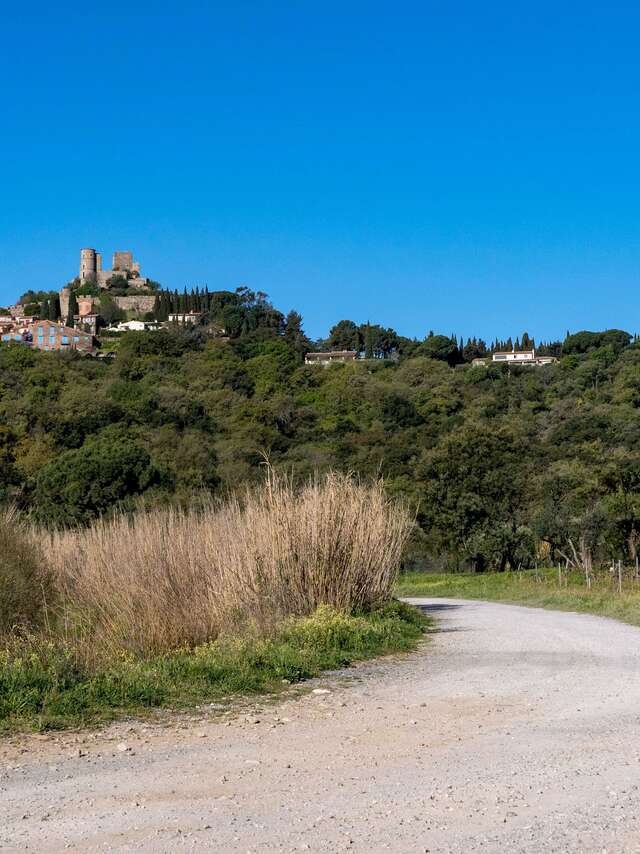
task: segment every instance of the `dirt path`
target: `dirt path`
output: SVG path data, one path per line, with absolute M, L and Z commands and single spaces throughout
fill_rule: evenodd
M 561 852 L 640 852 L 640 630 L 603 619 L 488 603 L 418 600 L 438 618 L 439 630 L 421 652 L 408 657 L 369 664 L 313 684 L 331 693 L 310 693 L 223 723 L 202 717 L 169 725 L 121 724 L 95 734 L 16 739 L 0 746 L 0 851 L 206 851 L 229 852 L 351 851 L 358 852 Z

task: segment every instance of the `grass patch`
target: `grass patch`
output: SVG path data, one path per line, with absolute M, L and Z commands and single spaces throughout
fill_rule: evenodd
M 111 666 L 94 672 L 86 671 L 74 661 L 71 649 L 35 636 L 22 637 L 0 653 L 0 731 L 59 729 L 72 726 L 83 726 L 159 707 L 181 708 L 231 695 L 267 692 L 281 688 L 283 678 L 293 683 L 318 675 L 324 670 L 346 666 L 355 661 L 387 653 L 413 649 L 427 622 L 417 611 L 399 602 L 392 602 L 370 613 L 350 615 L 327 606 L 320 607 L 311 616 L 284 620 L 270 637 L 219 638 L 189 650 L 176 651 L 144 660 L 123 657 Z
M 544 569 L 535 574 L 531 571 L 521 572 L 470 574 L 429 575 L 421 573 L 407 573 L 400 576 L 396 586 L 396 595 L 411 597 L 446 597 L 487 600 L 595 614 L 617 619 L 635 625 L 640 625 L 640 582 L 627 578 L 622 593 L 618 592 L 615 580 L 603 575 L 596 579 L 591 589 L 587 589 L 583 576 L 577 573 L 562 574 L 560 583 L 556 569 Z

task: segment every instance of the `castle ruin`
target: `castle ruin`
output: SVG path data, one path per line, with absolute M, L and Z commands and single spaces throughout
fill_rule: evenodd
M 140 262 L 134 262 L 132 251 L 114 251 L 111 270 L 102 270 L 102 253 L 98 252 L 92 248 L 82 248 L 80 254 L 80 262 L 79 277 L 81 283 L 95 282 L 100 288 L 106 288 L 108 280 L 114 276 L 121 276 L 127 279 L 135 279 L 135 287 L 145 288 L 149 280 L 140 276 Z
M 75 279 L 82 285 L 94 284 L 103 289 L 109 288 L 109 280 L 118 276 L 126 280 L 125 287 L 135 289 L 132 295 L 113 295 L 113 302 L 125 311 L 148 312 L 152 310 L 155 302 L 155 296 L 147 278 L 140 276 L 140 263 L 135 261 L 132 251 L 115 251 L 112 258 L 112 269 L 102 269 L 102 254 L 93 248 L 83 248 L 80 252 L 79 276 Z M 59 296 L 62 316 L 67 317 L 71 290 L 75 283 L 72 282 L 61 290 Z M 90 296 L 84 301 L 90 304 L 89 312 L 100 303 L 97 296 Z M 135 293 L 141 291 L 148 293 Z

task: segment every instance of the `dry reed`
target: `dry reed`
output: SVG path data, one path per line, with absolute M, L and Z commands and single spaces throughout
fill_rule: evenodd
M 386 498 L 382 482 L 366 485 L 352 477 L 333 473 L 314 480 L 296 492 L 290 481 L 270 471 L 263 487 L 220 505 L 212 504 L 195 512 L 172 508 L 101 520 L 88 529 L 53 534 L 50 551 L 65 602 L 64 621 L 75 634 L 74 640 L 93 654 L 129 653 L 137 656 L 161 653 L 180 646 L 199 644 L 242 626 L 263 631 L 287 615 L 307 615 L 323 604 L 346 610 L 369 609 L 389 598 L 412 520 L 405 506 Z

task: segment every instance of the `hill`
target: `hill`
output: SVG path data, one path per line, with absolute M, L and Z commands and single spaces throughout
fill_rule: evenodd
M 39 353 L 20 345 L 0 347 L 0 497 L 46 525 L 82 524 L 116 507 L 194 502 L 201 493 L 226 494 L 260 478 L 264 455 L 299 478 L 330 468 L 353 471 L 367 478 L 383 475 L 389 494 L 405 496 L 417 514 L 418 526 L 406 564 L 413 566 L 496 568 L 527 566 L 541 559 L 581 563 L 617 556 L 635 561 L 640 530 L 640 346 L 620 331 L 575 334 L 556 347 L 559 362 L 539 368 L 471 367 L 455 339 L 432 335 L 422 343 L 396 337 L 385 349 L 359 339 L 368 355 L 394 355 L 326 367 L 303 365 L 303 352 L 311 347 L 294 312 L 286 319 L 263 299 L 237 308 L 233 336 L 212 339 L 200 328 L 122 335 L 116 359 L 103 361 L 72 354 Z M 347 320 L 335 326 L 326 344 L 346 345 L 353 328 Z

